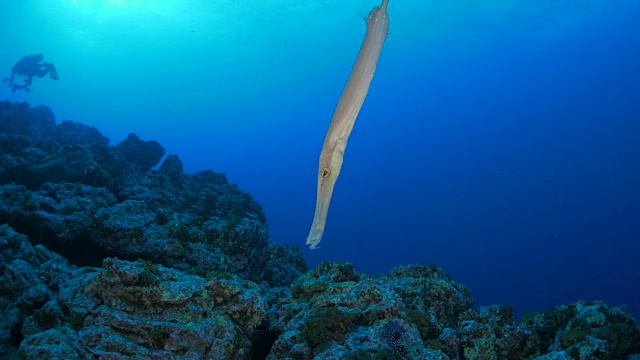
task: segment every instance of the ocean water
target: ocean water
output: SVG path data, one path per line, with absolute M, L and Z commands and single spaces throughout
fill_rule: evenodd
M 318 157 L 333 111 L 354 62 L 365 32 L 364 18 L 379 1 L 297 0 L 154 1 L 146 0 L 25 0 L 0 3 L 0 71 L 7 77 L 13 64 L 26 54 L 41 53 L 56 66 L 61 80 L 35 79 L 31 92 L 12 93 L 7 86 L 0 87 L 0 99 L 50 106 L 59 121 L 68 119 L 95 126 L 116 145 L 130 133 L 158 141 L 171 153 L 179 155 L 188 173 L 208 169 L 226 173 L 230 181 L 249 193 L 265 208 L 273 241 L 301 246 L 311 267 L 327 259 L 351 262 L 360 273 L 382 274 L 399 265 L 434 261 L 457 281 L 470 286 L 477 305 L 511 303 L 517 315 L 581 299 L 605 301 L 612 305 L 625 304 L 640 319 L 640 25 L 640 0 L 437 1 L 433 0 L 389 0 L 390 29 L 374 80 L 352 134 L 329 213 L 326 232 L 319 249 L 311 251 L 304 246 L 314 212 Z

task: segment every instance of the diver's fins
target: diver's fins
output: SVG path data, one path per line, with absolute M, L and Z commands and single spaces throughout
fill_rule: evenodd
M 57 81 L 58 79 L 59 81 L 59 77 L 56 70 L 55 71 L 55 67 L 54 69 L 50 70 L 49 74 L 50 78 Z

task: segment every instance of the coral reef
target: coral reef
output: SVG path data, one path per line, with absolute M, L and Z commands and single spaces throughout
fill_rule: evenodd
M 102 268 L 68 266 L 66 260 L 40 246 L 32 247 L 24 236 L 3 225 L 0 229 L 0 246 L 3 274 L 1 299 L 3 319 L 0 330 L 0 354 L 8 355 L 11 347 L 19 346 L 21 356 L 28 359 L 58 359 L 119 358 L 131 356 L 138 358 L 198 358 L 225 359 L 246 358 L 251 348 L 249 337 L 265 315 L 265 308 L 258 286 L 254 283 L 231 275 L 229 279 L 214 277 L 206 279 L 141 260 L 134 262 L 105 259 Z
M 165 153 L 159 143 L 140 140 L 131 134 L 123 145 L 112 146 L 97 130 L 68 120 L 57 125 L 50 109 L 0 101 L 0 358 L 49 359 L 296 359 L 455 359 L 460 360 L 525 359 L 640 359 L 640 327 L 624 307 L 611 307 L 598 301 L 580 301 L 525 315 L 517 322 L 510 306 L 498 305 L 474 308 L 470 291 L 433 264 L 398 267 L 381 276 L 362 275 L 346 262 L 324 262 L 309 272 L 299 251 L 268 239 L 266 217 L 258 204 L 219 173 L 209 171 L 185 175 L 179 157 L 169 154 L 156 171 L 151 170 Z
M 116 150 L 122 153 L 126 160 L 140 167 L 141 171 L 148 171 L 160 161 L 164 155 L 165 151 L 163 147 L 157 142 L 153 140 L 147 141 L 142 141 L 136 134 L 130 133 L 127 138 L 116 146 Z
M 432 264 L 397 267 L 387 275 L 372 277 L 356 274 L 349 264 L 328 262 L 318 266 L 314 272 L 303 275 L 288 289 L 271 289 L 266 298 L 272 323 L 280 332 L 268 359 L 455 359 L 459 360 L 522 359 L 631 359 L 631 355 L 640 353 L 640 328 L 625 308 L 611 308 L 600 302 L 581 302 L 553 308 L 544 313 L 528 314 L 517 324 L 510 306 L 502 305 L 473 308 L 469 289 L 453 281 L 439 268 Z
M 52 111 L 44 107 L 31 108 L 26 103 L 14 104 L 0 101 L 0 150 L 3 155 L 0 159 L 0 223 L 6 223 L 31 240 L 61 254 L 77 265 L 100 266 L 105 256 L 129 260 L 144 259 L 192 274 L 203 276 L 212 271 L 229 272 L 258 283 L 266 282 L 270 285 L 286 285 L 307 269 L 304 260 L 298 248 L 276 244 L 268 238 L 266 218 L 262 209 L 250 196 L 228 182 L 223 174 L 206 171 L 193 175 L 183 173 L 178 155 L 169 155 L 157 171 L 147 171 L 161 159 L 164 149 L 156 141 L 142 141 L 133 133 L 115 147 L 94 128 L 67 121 L 56 126 Z

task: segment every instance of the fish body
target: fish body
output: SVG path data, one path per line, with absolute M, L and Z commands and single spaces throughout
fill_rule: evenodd
M 327 215 L 335 184 L 340 172 L 347 143 L 356 120 L 367 94 L 376 69 L 383 45 L 388 33 L 389 21 L 387 9 L 388 0 L 383 0 L 382 4 L 371 11 L 366 22 L 367 30 L 356 61 L 337 105 L 323 144 L 320 156 L 319 163 L 317 197 L 314 217 L 306 243 L 312 249 L 316 249 L 322 238 L 325 228 Z

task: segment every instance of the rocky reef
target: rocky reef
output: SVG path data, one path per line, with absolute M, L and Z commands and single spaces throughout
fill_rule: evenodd
M 177 155 L 168 155 L 156 171 L 148 171 L 163 158 L 164 150 L 156 141 L 143 141 L 134 134 L 115 146 L 109 146 L 109 140 L 94 128 L 70 121 L 57 124 L 50 109 L 43 107 L 31 108 L 26 103 L 16 104 L 1 102 L 0 110 L 0 223 L 7 223 L 18 232 L 27 236 L 35 244 L 41 244 L 67 258 L 75 265 L 101 266 L 104 257 L 117 257 L 124 260 L 144 259 L 191 274 L 203 276 L 212 271 L 233 273 L 249 280 L 274 286 L 286 285 L 307 269 L 299 249 L 278 244 L 268 238 L 266 217 L 261 207 L 247 194 L 228 182 L 225 175 L 207 171 L 191 175 L 183 172 L 181 162 Z
M 450 279 L 443 270 L 432 264 L 399 267 L 382 276 L 359 275 L 348 262 L 325 262 L 309 273 L 299 249 L 275 243 L 268 237 L 266 217 L 259 204 L 227 180 L 225 175 L 209 171 L 185 175 L 178 155 L 164 156 L 164 148 L 155 141 L 144 141 L 133 133 L 114 147 L 97 129 L 67 120 L 57 124 L 50 109 L 0 101 L 0 358 L 27 359 L 338 359 L 640 359 L 640 327 L 624 307 L 611 307 L 598 301 L 583 301 L 524 316 L 517 322 L 510 307 L 502 305 L 474 308 L 469 288 Z

